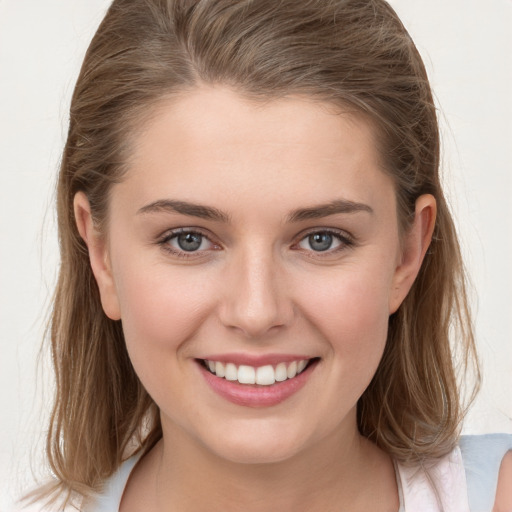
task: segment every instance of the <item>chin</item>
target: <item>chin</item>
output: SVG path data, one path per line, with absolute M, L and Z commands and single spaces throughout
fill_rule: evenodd
M 208 448 L 217 456 L 233 463 L 244 464 L 273 464 L 288 460 L 296 456 L 306 449 L 309 443 L 307 441 L 308 436 L 280 428 L 278 432 L 263 428 L 230 429 L 228 435 L 217 435 L 211 441 Z
M 232 443 L 221 450 L 216 450 L 216 455 L 233 463 L 250 465 L 253 464 L 276 464 L 293 458 L 300 450 L 294 447 L 278 445 L 278 447 L 271 443 L 264 445 L 260 442 L 256 443 Z

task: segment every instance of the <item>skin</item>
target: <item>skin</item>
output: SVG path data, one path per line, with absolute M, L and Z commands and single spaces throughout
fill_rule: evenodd
M 202 87 L 161 106 L 138 136 L 126 178 L 112 189 L 106 237 L 94 230 L 87 198 L 81 192 L 74 198 L 78 228 L 87 245 L 106 315 L 122 321 L 129 354 L 139 378 L 160 408 L 164 439 L 136 466 L 125 491 L 120 511 L 188 510 L 266 511 L 273 509 L 306 511 L 397 511 L 399 498 L 391 458 L 357 433 L 356 403 L 376 371 L 386 342 L 388 317 L 399 307 L 416 277 L 429 244 L 435 220 L 435 200 L 430 194 L 418 198 L 413 225 L 403 237 L 399 235 L 394 186 L 390 177 L 381 170 L 371 125 L 352 115 L 335 113 L 331 107 L 297 96 L 261 104 L 250 102 L 229 89 Z M 272 407 L 254 408 L 233 404 L 211 391 L 200 374 L 196 359 L 229 352 L 248 354 L 300 354 L 321 359 L 302 389 L 283 402 Z M 147 206 L 168 199 L 220 209 L 225 218 L 210 219 Z M 178 244 L 168 233 L 177 228 L 192 228 L 206 236 L 200 249 L 187 258 L 177 254 Z M 314 209 L 341 200 L 365 206 L 359 210 L 291 221 L 290 217 L 299 209 Z M 328 251 L 315 251 L 307 237 L 312 233 L 324 233 L 327 228 L 339 234 Z
M 499 474 L 497 488 L 496 497 L 493 512 L 512 512 L 512 451 L 509 451 L 505 456 L 502 461 Z

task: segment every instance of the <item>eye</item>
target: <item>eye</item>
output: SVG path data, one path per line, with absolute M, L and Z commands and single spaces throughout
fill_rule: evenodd
M 302 238 L 298 244 L 297 244 L 300 249 L 316 252 L 334 252 L 350 246 L 352 245 L 352 241 L 349 237 L 338 232 L 327 230 L 313 232 Z
M 192 230 L 181 229 L 166 234 L 158 243 L 167 251 L 175 255 L 184 257 L 191 256 L 195 253 L 199 253 L 205 251 L 218 248 L 218 246 L 211 242 L 207 236 L 200 232 Z
M 187 252 L 191 252 L 198 251 L 204 245 L 205 239 L 202 234 L 190 232 L 189 233 L 181 233 L 175 236 L 169 240 L 170 243 L 180 249 Z
M 338 242 L 331 233 L 325 232 L 315 233 L 311 234 L 304 239 L 299 243 L 299 246 L 304 249 L 311 249 L 315 251 L 322 252 L 331 249 L 333 245 L 333 243 Z

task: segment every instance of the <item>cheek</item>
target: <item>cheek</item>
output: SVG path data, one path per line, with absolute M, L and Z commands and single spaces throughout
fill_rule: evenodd
M 182 342 L 190 338 L 210 310 L 209 297 L 209 281 L 203 278 L 200 272 L 181 272 L 165 264 L 153 265 L 132 259 L 123 261 L 116 270 L 116 282 L 121 312 L 121 319 L 128 349 L 136 366 L 138 360 L 152 364 L 165 352 L 179 350 Z
M 361 267 L 353 268 L 338 269 L 330 275 L 316 276 L 314 287 L 305 287 L 298 293 L 303 299 L 300 309 L 303 315 L 325 343 L 326 348 L 325 359 L 325 378 L 321 385 L 322 392 L 315 397 L 318 409 L 332 411 L 324 425 L 324 429 L 335 428 L 354 408 L 374 376 L 382 357 L 387 338 L 389 316 L 388 309 L 389 280 L 385 272 L 366 271 Z
M 390 273 L 371 268 L 366 270 L 348 268 L 334 275 L 326 276 L 324 282 L 317 280 L 313 289 L 303 290 L 302 296 L 307 298 L 302 302 L 304 314 L 329 342 L 333 357 L 341 363 L 350 374 L 359 373 L 368 374 L 374 371 L 379 362 L 386 342 L 389 316 L 389 307 Z

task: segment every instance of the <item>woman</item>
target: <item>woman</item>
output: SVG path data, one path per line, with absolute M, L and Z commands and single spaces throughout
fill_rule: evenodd
M 473 365 L 474 349 L 458 243 L 439 181 L 439 140 L 435 108 L 422 60 L 394 11 L 383 1 L 246 1 L 114 1 L 89 48 L 72 100 L 70 127 L 59 180 L 58 203 L 62 264 L 52 320 L 52 346 L 57 378 L 57 394 L 48 441 L 48 456 L 57 481 L 44 490 L 83 501 L 85 510 L 269 510 L 471 510 L 505 510 L 511 506 L 509 438 L 463 439 L 458 446 L 462 413 L 449 334 L 458 327 L 457 344 L 465 369 Z M 473 472 L 487 464 L 485 479 Z

